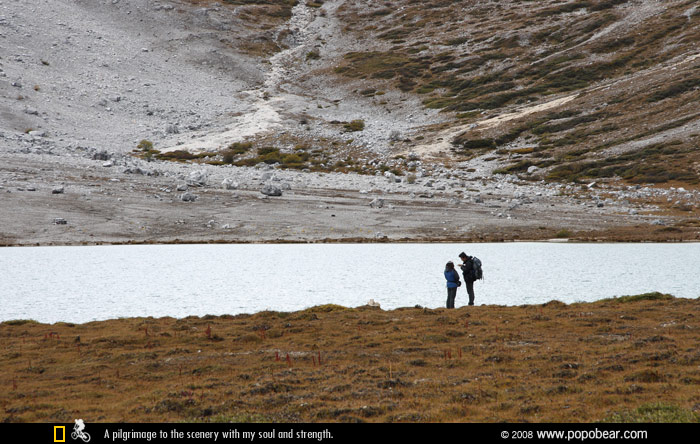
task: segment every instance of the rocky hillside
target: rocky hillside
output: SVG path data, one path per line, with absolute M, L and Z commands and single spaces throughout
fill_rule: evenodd
M 516 191 L 499 198 L 505 210 L 490 210 L 497 219 L 541 196 L 575 196 L 600 207 L 624 200 L 613 214 L 649 214 L 660 208 L 697 227 L 700 167 L 700 110 L 696 105 L 700 91 L 700 11 L 694 1 L 610 0 L 397 1 L 287 0 L 0 0 L 0 164 L 0 187 L 24 187 L 22 182 L 125 181 L 130 192 L 137 188 L 127 174 L 135 171 L 159 174 L 177 170 L 180 178 L 158 188 L 168 191 L 195 168 L 206 168 L 211 176 L 258 177 L 258 169 L 276 169 L 266 177 L 286 177 L 281 171 L 309 174 L 301 183 L 321 182 L 320 188 L 338 190 L 340 182 L 320 173 L 348 173 L 362 183 L 357 190 L 444 198 L 444 202 L 484 204 L 481 196 L 514 184 Z M 107 168 L 76 176 L 60 173 L 48 178 L 45 172 L 79 170 L 87 159 Z M 565 199 L 541 205 L 579 206 L 580 202 Z M 391 187 L 371 179 L 376 175 L 388 177 Z M 532 220 L 530 228 L 552 225 Z M 606 190 L 592 196 L 593 184 Z M 29 165 L 30 171 L 19 171 L 15 165 Z M 434 197 L 432 189 L 446 191 Z
M 424 108 L 440 110 L 450 121 L 438 127 L 411 128 L 410 140 L 399 144 L 404 148 L 437 155 L 440 148 L 458 159 L 474 159 L 488 155 L 502 172 L 561 181 L 618 177 L 633 183 L 679 181 L 697 184 L 700 167 L 698 150 L 700 65 L 697 43 L 700 39 L 700 11 L 694 1 L 508 1 L 488 2 L 439 0 L 424 2 L 347 2 L 339 9 L 345 32 L 365 38 L 365 47 L 346 52 L 334 72 L 341 77 L 371 82 L 374 86 L 359 92 L 377 99 L 374 90 L 397 90 L 419 97 Z
M 297 168 L 346 163 L 361 172 L 377 153 L 384 158 L 412 153 L 419 157 L 466 162 L 491 171 L 559 181 L 617 178 L 634 183 L 697 182 L 700 169 L 698 149 L 698 111 L 700 12 L 693 1 L 602 0 L 562 1 L 506 1 L 490 2 L 437 0 L 428 2 L 189 0 L 167 1 L 110 0 L 94 2 L 11 2 L 11 14 L 0 17 L 0 22 L 10 38 L 3 62 L 3 129 L 12 133 L 37 131 L 81 143 L 131 151 L 142 138 L 153 142 L 160 152 L 217 153 L 234 142 L 252 142 L 302 154 L 286 160 L 281 155 L 273 159 Z

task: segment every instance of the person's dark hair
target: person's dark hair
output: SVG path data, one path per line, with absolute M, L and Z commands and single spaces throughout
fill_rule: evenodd
M 459 255 L 460 258 L 466 258 L 468 257 L 465 252 L 461 252 Z
M 450 261 L 446 265 L 446 269 L 454 269 L 454 263 Z

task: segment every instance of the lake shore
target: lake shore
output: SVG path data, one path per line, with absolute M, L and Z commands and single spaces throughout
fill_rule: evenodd
M 700 382 L 697 316 L 700 300 L 651 294 L 568 305 L 555 301 L 540 305 L 463 307 L 452 310 L 415 307 L 386 311 L 369 305 L 352 309 L 329 304 L 291 313 L 267 311 L 253 314 L 175 318 L 128 318 L 77 324 L 64 323 L 46 324 L 20 320 L 0 323 L 0 335 L 5 345 L 1 358 L 3 420 L 25 422 L 70 422 L 77 416 L 88 422 L 232 421 L 237 422 L 499 422 L 579 422 L 645 420 L 677 421 L 698 420 L 700 397 L 692 388 Z M 651 411 L 655 417 L 641 417 Z
M 0 165 L 0 203 L 5 211 L 0 212 L 0 246 L 102 245 L 113 244 L 230 243 L 488 242 L 563 239 L 580 242 L 671 242 L 700 240 L 700 221 L 695 210 L 700 194 L 693 191 L 682 210 L 674 202 L 687 197 L 676 189 L 630 187 L 622 184 L 579 185 L 519 181 L 503 176 L 468 178 L 445 172 L 410 183 L 390 181 L 384 176 L 335 173 L 308 173 L 270 168 L 197 166 L 168 162 L 148 162 L 125 155 L 122 167 L 100 167 L 100 161 L 82 157 L 39 156 L 2 153 Z M 268 184 L 280 188 L 280 196 L 267 196 L 260 191 Z M 55 177 L 46 180 L 46 171 L 52 171 Z

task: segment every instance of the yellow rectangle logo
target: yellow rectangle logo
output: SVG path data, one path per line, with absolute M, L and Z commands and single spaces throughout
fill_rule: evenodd
M 65 426 L 54 426 L 54 442 L 57 443 L 63 443 L 66 441 L 66 437 Z M 61 435 L 59 438 L 59 430 Z

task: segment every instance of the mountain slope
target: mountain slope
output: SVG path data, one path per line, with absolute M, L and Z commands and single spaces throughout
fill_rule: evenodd
M 693 0 L 404 1 L 294 0 L 17 0 L 0 3 L 0 186 L 2 203 L 0 243 L 165 242 L 182 240 L 277 241 L 389 239 L 448 240 L 541 239 L 571 236 L 582 239 L 662 240 L 699 238 L 700 116 L 700 11 Z M 261 186 L 284 186 L 284 196 L 258 207 Z M 62 217 L 84 229 L 44 225 Z
M 663 182 L 673 180 L 696 184 L 700 167 L 698 150 L 700 65 L 698 42 L 700 38 L 700 13 L 694 2 L 690 1 L 512 1 L 492 2 L 460 1 L 402 2 L 346 2 L 342 9 L 347 32 L 364 35 L 368 49 L 346 53 L 335 72 L 341 76 L 375 82 L 420 96 L 424 107 L 438 109 L 454 118 L 447 130 L 436 134 L 452 143 L 453 158 L 466 159 L 490 152 L 506 173 L 523 173 L 537 166 L 537 176 L 555 180 L 619 177 L 631 182 Z M 418 144 L 422 152 L 435 153 L 447 146 L 420 134 L 429 141 Z M 539 110 L 532 106 L 551 103 Z M 492 119 L 505 113 L 508 118 Z

